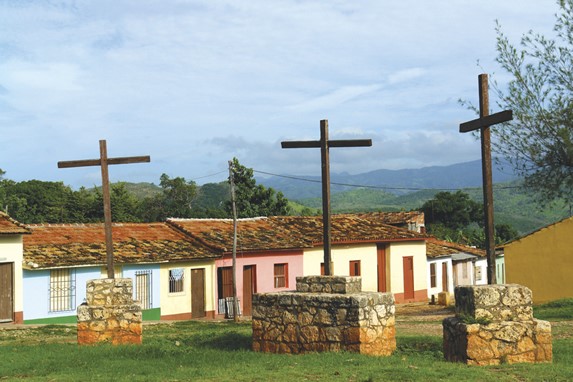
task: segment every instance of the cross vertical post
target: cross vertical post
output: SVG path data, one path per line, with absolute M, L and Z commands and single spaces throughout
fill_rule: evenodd
M 102 190 L 104 213 L 105 245 L 106 243 L 106 256 L 107 272 L 108 278 L 115 278 L 114 267 L 113 249 L 112 230 L 111 201 L 109 180 L 108 163 L 106 141 L 104 140 L 99 140 L 100 150 L 100 157 L 101 165 L 100 163 L 102 178 Z
M 328 141 L 329 137 L 328 130 L 328 120 L 320 120 L 321 162 L 322 195 L 323 223 L 323 242 L 325 275 L 333 275 L 333 269 L 331 255 L 331 211 L 330 188 L 330 175 L 329 146 Z
M 104 214 L 105 243 L 106 247 L 106 256 L 107 276 L 111 279 L 115 279 L 114 266 L 112 232 L 112 226 L 111 203 L 108 165 L 150 162 L 150 156 L 108 158 L 107 153 L 106 140 L 99 140 L 100 150 L 100 158 L 96 159 L 67 161 L 62 161 L 58 162 L 58 168 L 66 168 L 92 166 L 100 166 L 102 177 L 102 190 Z
M 333 275 L 331 251 L 331 225 L 330 180 L 330 172 L 329 151 L 330 147 L 361 147 L 372 146 L 372 139 L 352 140 L 329 140 L 328 129 L 328 120 L 320 120 L 320 126 L 321 132 L 319 141 L 284 141 L 280 143 L 282 148 L 321 148 L 321 166 L 322 188 L 323 224 L 323 235 L 324 265 L 325 275 L 329 276 Z
M 482 164 L 482 169 L 484 208 L 484 225 L 486 244 L 487 268 L 487 274 L 488 284 L 496 284 L 495 260 L 495 240 L 493 202 L 493 191 L 492 172 L 491 149 L 490 126 L 512 120 L 512 109 L 489 115 L 488 74 L 480 74 L 478 78 L 479 102 L 479 118 L 465 123 L 460 124 L 460 132 L 467 132 L 480 129 L 480 133 Z

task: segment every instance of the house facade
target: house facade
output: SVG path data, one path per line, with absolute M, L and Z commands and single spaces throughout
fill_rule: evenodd
M 532 290 L 534 303 L 541 303 L 554 300 L 573 297 L 573 284 L 570 279 L 573 274 L 573 216 L 544 227 L 509 243 L 504 245 L 504 254 L 506 282 L 520 284 L 526 286 Z
M 487 284 L 486 270 L 487 266 L 485 251 L 464 245 L 445 241 L 434 238 L 430 238 L 426 243 L 428 263 L 428 276 L 429 280 L 428 296 L 435 299 L 440 292 L 448 292 L 453 294 L 455 286 L 466 285 L 480 285 Z
M 163 223 L 140 224 L 136 223 L 116 224 L 112 226 L 116 277 L 132 278 L 134 298 L 142 304 L 144 319 L 191 317 L 198 313 L 191 310 L 193 306 L 205 316 L 214 316 L 215 306 L 210 296 L 216 253 Z M 30 225 L 31 234 L 24 239 L 23 303 L 25 323 L 48 323 L 75 322 L 77 306 L 83 302 L 86 295 L 86 284 L 89 280 L 107 277 L 104 228 L 102 224 L 72 224 L 68 225 Z M 193 276 L 194 269 L 202 269 L 204 273 L 203 283 L 199 284 L 197 275 Z M 202 295 L 192 295 L 191 284 L 203 289 Z
M 362 290 L 369 291 L 392 292 L 397 303 L 427 301 L 426 251 L 425 246 L 426 235 L 385 223 L 382 213 L 336 214 L 331 217 L 331 257 L 334 275 L 354 275 L 362 277 Z M 292 232 L 302 234 L 306 239 L 311 241 L 312 247 L 304 249 L 304 259 L 303 270 L 305 276 L 322 273 L 324 258 L 324 251 L 322 233 L 322 219 L 318 217 L 283 217 L 283 222 Z
M 235 265 L 236 269 L 236 291 L 239 304 L 240 314 L 247 316 L 251 314 L 251 303 L 253 294 L 291 290 L 295 288 L 296 282 L 296 277 L 303 274 L 303 247 L 311 245 L 304 238 L 296 235 L 291 235 L 287 226 L 277 223 L 277 218 L 247 218 L 237 220 L 237 240 Z M 215 270 L 213 291 L 212 295 L 217 305 L 217 315 L 229 317 L 230 311 L 229 301 L 233 296 L 233 221 L 229 219 L 169 219 L 168 224 L 219 253 L 223 255 L 215 260 Z
M 27 227 L 12 219 L 5 212 L 0 212 L 0 324 L 5 323 L 23 323 L 23 286 L 22 271 L 23 249 L 23 236 L 27 235 L 31 232 Z

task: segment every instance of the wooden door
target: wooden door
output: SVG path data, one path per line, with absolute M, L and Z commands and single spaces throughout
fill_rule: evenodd
M 379 245 L 377 248 L 377 265 L 378 287 L 378 292 L 387 292 L 386 266 L 386 255 L 384 246 Z
M 404 297 L 406 300 L 410 300 L 414 299 L 414 277 L 413 260 L 413 256 L 405 257 L 403 259 L 404 286 Z
M 248 265 L 243 267 L 243 315 L 247 316 L 251 316 L 252 312 L 252 296 L 256 291 L 256 265 Z
M 205 268 L 199 269 L 191 269 L 191 295 L 192 301 L 191 312 L 192 318 L 201 318 L 206 316 L 205 307 Z
M 14 308 L 13 273 L 13 263 L 2 263 L 0 266 L 0 322 L 6 322 L 13 321 Z
M 445 263 L 442 263 L 442 291 L 444 292 L 448 292 L 448 270 L 447 263 L 443 262 Z

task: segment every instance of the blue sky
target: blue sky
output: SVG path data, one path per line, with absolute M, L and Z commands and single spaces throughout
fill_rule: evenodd
M 372 148 L 331 149 L 331 172 L 359 173 L 379 169 L 417 168 L 479 159 L 479 143 L 469 134 L 459 134 L 458 124 L 476 117 L 457 103 L 459 98 L 477 102 L 477 75 L 482 72 L 492 73 L 502 86 L 508 79 L 495 62 L 495 19 L 514 43 L 529 29 L 550 35 L 558 7 L 554 0 L 463 1 L 459 0 L 348 1 L 326 0 L 208 0 L 204 1 L 98 0 L 77 1 L 37 0 L 0 0 L 0 167 L 7 178 L 19 181 L 33 179 L 61 181 L 73 187 L 100 184 L 99 168 L 57 169 L 57 161 L 99 157 L 99 139 L 106 139 L 109 157 L 151 155 L 151 163 L 110 167 L 111 180 L 158 182 L 162 173 L 203 183 L 220 181 L 226 178 L 227 162 L 236 156 L 243 165 L 275 174 L 320 175 L 320 157 L 317 149 L 281 150 L 281 140 L 318 140 L 320 119 L 328 119 L 331 139 L 373 139 Z

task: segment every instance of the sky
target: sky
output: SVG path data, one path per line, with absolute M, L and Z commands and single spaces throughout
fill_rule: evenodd
M 4 178 L 20 181 L 29 180 L 60 181 L 74 188 L 102 184 L 99 167 L 57 169 L 57 161 L 99 158 L 99 140 L 106 139 L 109 157 L 150 155 L 151 163 L 109 166 L 111 181 L 148 182 L 158 184 L 162 173 L 202 184 L 226 180 L 229 160 L 235 157 L 244 165 L 262 173 L 320 176 L 320 154 L 318 149 L 281 149 L 281 140 L 319 140 L 321 119 L 328 119 L 330 139 L 373 139 L 372 147 L 330 149 L 331 172 L 356 174 L 381 169 L 405 169 L 465 162 L 481 158 L 479 143 L 471 134 L 459 134 L 459 124 L 477 116 L 458 102 L 460 98 L 478 104 L 477 75 L 487 72 L 503 86 L 509 79 L 496 62 L 496 19 L 509 39 L 516 44 L 529 29 L 551 36 L 558 7 L 554 0 L 409 0 L 393 1 L 371 0 L 352 1 L 332 0 L 81 0 L 0 0 L 0 168 L 6 172 Z

